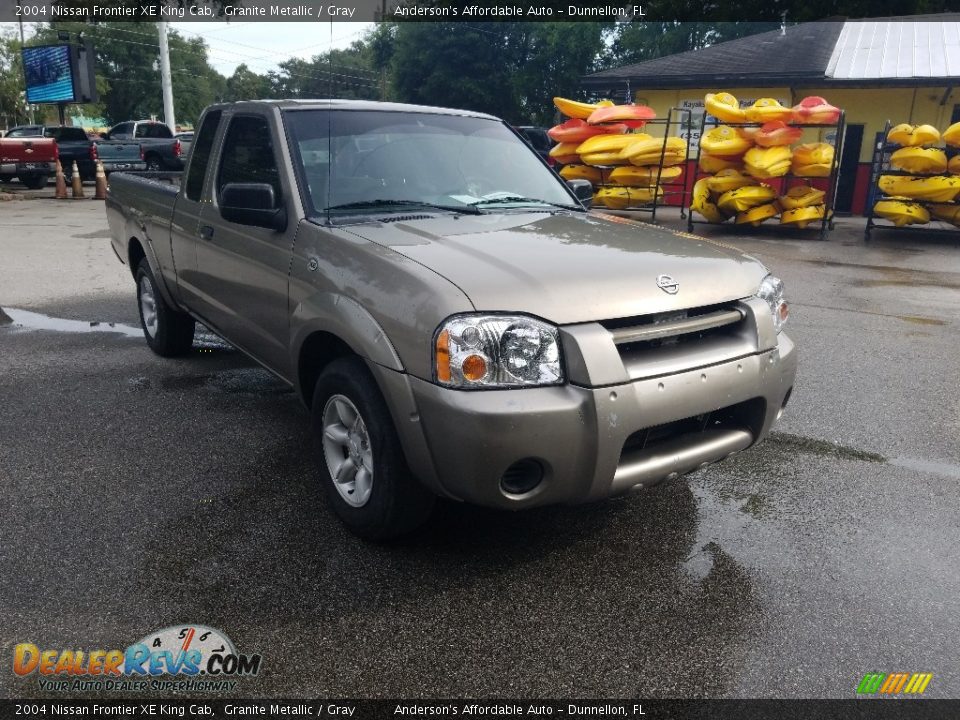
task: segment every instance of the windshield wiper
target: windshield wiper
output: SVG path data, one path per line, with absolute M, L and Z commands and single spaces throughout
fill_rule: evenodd
M 412 206 L 442 210 L 452 212 L 475 215 L 482 214 L 482 211 L 469 205 L 454 206 L 430 203 L 421 201 L 407 200 L 376 199 L 346 203 L 328 207 L 327 211 L 373 208 L 381 208 L 393 206 L 407 207 Z
M 569 210 L 577 210 L 581 208 L 575 206 L 550 202 L 536 198 L 530 198 L 517 195 L 509 195 L 496 198 L 489 198 L 470 203 L 473 207 L 497 204 L 536 203 L 542 205 Z

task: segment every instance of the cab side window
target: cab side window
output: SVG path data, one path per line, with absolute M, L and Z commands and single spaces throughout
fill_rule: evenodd
M 269 126 L 265 119 L 251 116 L 237 116 L 231 119 L 222 148 L 216 188 L 218 197 L 224 186 L 229 183 L 265 183 L 271 185 L 278 202 L 281 196 L 279 173 Z
M 199 201 L 203 190 L 204 180 L 217 129 L 219 125 L 222 111 L 216 110 L 206 114 L 192 148 L 186 180 L 186 197 L 193 201 Z

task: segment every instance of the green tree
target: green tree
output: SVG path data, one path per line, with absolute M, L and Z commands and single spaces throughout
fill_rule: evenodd
M 610 26 L 602 23 L 399 23 L 396 30 L 391 75 L 393 91 L 401 101 L 477 110 L 497 115 L 517 124 L 550 122 L 554 114 L 552 99 L 555 95 L 578 96 L 580 76 L 597 69 L 600 54 L 605 48 L 604 37 Z
M 271 86 L 271 92 L 274 97 L 313 98 L 379 99 L 381 95 L 380 76 L 374 68 L 374 53 L 364 40 L 357 40 L 347 49 L 335 49 L 315 56 L 309 61 L 298 58 L 292 58 L 278 64 L 281 70 L 268 73 Z
M 245 64 L 240 64 L 235 69 L 233 75 L 226 79 L 224 100 L 228 101 L 262 99 L 272 97 L 270 81 L 266 75 L 260 75 L 253 71 Z
M 3 32 L 0 36 L 0 124 L 8 127 L 14 125 L 23 123 L 29 118 L 24 96 L 24 87 L 20 54 L 20 43 L 18 38 L 12 33 Z

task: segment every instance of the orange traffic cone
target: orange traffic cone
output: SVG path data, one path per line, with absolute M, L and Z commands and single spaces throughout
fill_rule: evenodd
M 101 161 L 97 160 L 96 167 L 96 176 L 95 180 L 96 186 L 94 199 L 102 200 L 106 200 L 107 180 Z
M 55 184 L 56 188 L 55 195 L 55 199 L 67 199 L 67 194 L 65 178 L 62 166 L 58 158 L 56 164 L 56 171 Z
M 72 195 L 73 199 L 80 199 L 84 198 L 84 193 L 79 170 L 76 161 L 73 161 L 71 170 L 72 176 Z

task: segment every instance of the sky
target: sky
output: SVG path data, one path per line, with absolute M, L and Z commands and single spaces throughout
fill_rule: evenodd
M 238 64 L 246 63 L 251 70 L 261 74 L 277 68 L 277 64 L 291 57 L 308 59 L 331 48 L 345 48 L 361 37 L 374 23 L 347 22 L 321 23 L 315 22 L 273 22 L 269 23 L 247 22 L 174 22 L 169 25 L 187 38 L 200 36 L 207 42 L 210 64 L 223 75 L 230 76 Z M 3 31 L 18 31 L 16 23 L 0 23 Z M 25 24 L 25 33 L 30 36 L 29 24 Z

